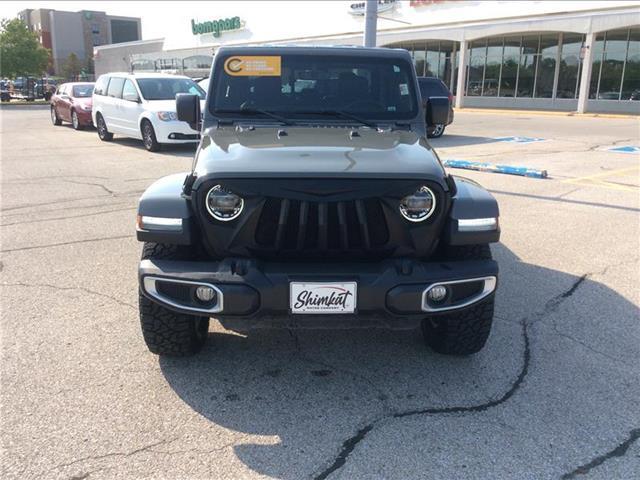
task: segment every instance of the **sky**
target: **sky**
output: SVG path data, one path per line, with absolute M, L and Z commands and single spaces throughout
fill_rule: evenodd
M 167 30 L 178 17 L 181 22 L 198 16 L 212 18 L 231 16 L 239 16 L 258 15 L 273 16 L 276 21 L 283 21 L 283 29 L 289 21 L 302 20 L 301 16 L 306 16 L 311 9 L 314 13 L 314 22 L 331 22 L 337 8 L 344 12 L 348 10 L 349 1 L 327 2 L 271 1 L 217 1 L 200 2 L 174 1 L 17 1 L 2 2 L 1 17 L 10 18 L 15 17 L 19 11 L 26 9 L 47 8 L 70 11 L 88 10 L 101 11 L 114 15 L 142 17 L 142 36 L 144 40 L 167 37 Z

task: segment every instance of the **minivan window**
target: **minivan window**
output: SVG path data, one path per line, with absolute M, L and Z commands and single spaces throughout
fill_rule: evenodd
M 175 100 L 177 94 L 181 93 L 185 93 L 198 95 L 203 100 L 207 94 L 191 79 L 177 77 L 175 78 L 158 78 L 138 78 L 137 82 L 143 97 L 147 100 Z
M 117 77 L 112 77 L 108 87 L 107 95 L 111 97 L 117 98 L 121 98 L 122 94 L 122 91 L 125 79 Z
M 123 89 L 122 96 L 122 97 L 127 100 L 134 97 L 138 98 L 138 94 L 136 89 L 132 81 L 128 79 L 125 82 Z
M 94 93 L 97 95 L 106 95 L 108 83 L 109 83 L 109 76 L 104 75 L 100 77 L 99 77 L 95 85 L 95 88 Z

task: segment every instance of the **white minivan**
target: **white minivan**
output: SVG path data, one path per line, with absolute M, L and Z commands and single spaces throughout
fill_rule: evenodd
M 110 73 L 100 76 L 96 82 L 93 97 L 92 118 L 100 139 L 109 142 L 115 134 L 143 140 L 145 148 L 150 151 L 159 151 L 161 144 L 198 143 L 201 133 L 190 128 L 189 124 L 177 120 L 175 98 L 178 93 L 198 94 L 204 103 L 206 93 L 192 80 L 186 76 L 152 73 L 129 74 L 125 73 Z

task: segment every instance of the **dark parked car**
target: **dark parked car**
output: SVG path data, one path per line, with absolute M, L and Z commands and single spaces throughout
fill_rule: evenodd
M 92 125 L 92 118 L 91 114 L 92 106 L 92 95 L 94 87 L 94 83 L 78 82 L 61 84 L 51 98 L 51 105 L 50 110 L 52 123 L 55 125 L 61 125 L 63 121 L 70 122 L 76 130 L 82 129 L 86 126 Z
M 491 329 L 498 269 L 488 244 L 499 240 L 498 206 L 493 196 L 474 181 L 450 176 L 427 141 L 425 119 L 411 57 L 406 50 L 350 47 L 222 47 L 216 52 L 203 115 L 200 95 L 186 93 L 176 96 L 177 118 L 203 133 L 191 171 L 163 177 L 148 188 L 139 201 L 136 237 L 144 243 L 139 270 L 139 310 L 143 337 L 150 351 L 163 355 L 189 355 L 198 351 L 207 339 L 210 316 L 229 328 L 242 330 L 263 325 L 302 326 L 356 324 L 365 317 L 393 328 L 421 327 L 428 346 L 441 353 L 459 355 L 477 353 L 484 345 Z
M 452 94 L 444 83 L 440 79 L 433 77 L 418 77 L 418 81 L 423 105 L 426 113 L 427 135 L 430 138 L 437 138 L 443 135 L 446 126 L 452 123 L 454 118 L 453 103 L 453 98 Z M 441 123 L 435 123 L 434 119 L 445 116 L 447 122 Z M 441 110 L 441 112 L 436 112 L 436 110 Z

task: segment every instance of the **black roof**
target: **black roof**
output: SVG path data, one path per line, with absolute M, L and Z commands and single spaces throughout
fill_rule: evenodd
M 315 55 L 330 55 L 363 56 L 411 59 L 410 55 L 408 51 L 403 49 L 394 49 L 378 47 L 342 46 L 303 46 L 281 45 L 267 45 L 253 46 L 222 46 L 216 52 L 216 54 L 260 55 L 304 54 Z

